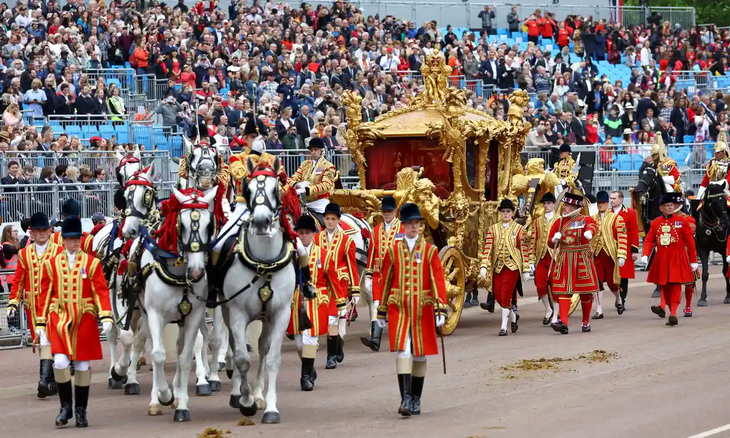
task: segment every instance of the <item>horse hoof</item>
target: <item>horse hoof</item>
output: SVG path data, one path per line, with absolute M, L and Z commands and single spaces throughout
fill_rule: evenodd
M 112 367 L 110 373 L 112 379 L 116 381 L 120 382 L 127 376 L 120 375 L 116 373 L 115 367 Z
M 660 298 L 660 296 L 661 292 L 656 290 L 655 289 L 652 295 L 652 298 Z
M 229 401 L 229 405 L 230 407 L 235 409 L 239 409 L 240 405 L 240 396 L 234 395 L 230 395 Z
M 249 407 L 243 405 L 239 403 L 239 409 L 242 415 L 246 416 L 247 417 L 251 417 L 255 415 L 258 409 L 255 403 L 251 406 L 247 406 Z
M 145 358 L 144 357 L 140 357 L 138 360 L 138 364 L 139 366 L 146 365 L 147 363 Z
M 219 362 L 218 365 L 218 370 L 219 372 L 225 370 L 225 362 Z
M 725 298 L 724 303 L 725 304 L 730 304 L 730 296 L 729 296 Z
M 162 415 L 162 411 L 159 405 L 150 405 L 148 408 L 148 415 L 151 416 L 155 416 Z
M 206 383 L 206 384 L 196 386 L 196 396 L 210 396 L 212 393 L 210 385 Z
M 108 389 L 118 390 L 123 388 L 124 386 L 122 382 L 120 381 L 115 380 L 111 377 L 109 377 L 108 380 Z
M 140 388 L 139 384 L 135 383 L 131 383 L 124 386 L 124 394 L 127 395 L 139 395 L 140 393 Z
M 221 390 L 221 382 L 219 381 L 211 381 L 209 382 L 210 390 L 213 392 L 220 392 Z
M 174 414 L 174 421 L 177 422 L 188 422 L 191 420 L 189 410 L 183 410 L 177 409 Z
M 159 393 L 158 395 L 158 400 L 162 406 L 168 407 L 173 405 L 177 400 L 173 397 L 168 401 L 164 401 L 163 399 L 159 397 Z
M 233 374 L 233 370 L 232 369 L 230 370 L 226 369 L 226 374 L 229 379 L 232 379 Z
M 272 411 L 270 412 L 265 412 L 262 419 L 262 424 L 279 424 L 280 422 L 280 414 L 277 412 Z
M 708 305 L 707 301 L 704 299 L 700 299 L 699 301 L 698 299 L 697 306 L 700 307 L 707 307 Z
M 265 410 L 267 405 L 266 406 L 266 401 L 263 399 L 257 399 L 255 402 L 256 406 L 258 410 Z

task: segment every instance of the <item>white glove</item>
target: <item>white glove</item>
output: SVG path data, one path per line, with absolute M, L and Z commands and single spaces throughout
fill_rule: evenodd
M 378 325 L 381 329 L 385 328 L 387 324 L 385 320 L 386 319 L 377 319 L 377 323 Z
M 310 182 L 308 181 L 304 181 L 296 184 L 297 188 L 305 189 L 305 188 L 310 186 Z
M 37 338 L 41 338 L 45 336 L 45 328 L 41 327 L 36 327 L 35 329 L 35 333 Z
M 487 275 L 487 269 L 486 267 L 482 267 L 480 270 L 480 275 L 479 273 L 480 278 L 486 279 Z
M 353 306 L 357 306 L 357 305 L 359 302 L 360 298 L 359 294 L 357 295 L 353 295 L 352 300 Z
M 338 316 L 341 318 L 346 318 L 347 314 L 347 310 L 348 309 L 344 308 L 338 312 Z
M 589 240 L 591 240 L 593 236 L 592 232 L 591 231 L 587 231 L 584 233 L 584 237 Z
M 306 189 L 304 188 L 297 188 L 296 191 L 297 195 L 305 194 L 306 193 Z
M 522 275 L 523 282 L 527 282 L 530 278 L 530 274 L 528 272 L 524 272 Z
M 641 257 L 641 262 L 646 265 L 647 263 L 648 265 L 648 256 L 645 255 Z
M 567 184 L 565 179 L 560 179 L 559 184 L 560 182 L 561 187 L 562 186 L 568 185 Z
M 372 294 L 372 276 L 370 275 L 366 275 L 364 279 L 363 283 L 361 286 L 361 290 L 363 290 Z
M 672 185 L 675 183 L 675 179 L 672 175 L 668 176 L 662 177 L 662 180 L 667 184 Z
M 530 264 L 529 266 L 529 270 L 530 274 L 534 274 L 535 272 L 535 266 L 534 264 Z
M 726 259 L 727 262 L 730 263 L 730 254 Z
M 104 335 L 108 335 L 108 334 L 112 328 L 112 322 L 108 321 L 104 321 L 102 324 L 102 330 L 101 334 Z
M 379 306 L 380 302 L 378 300 L 374 300 L 376 301 L 373 301 L 373 307 L 377 310 Z
M 624 258 L 620 258 L 619 257 L 618 262 L 619 267 L 623 267 L 625 263 L 626 260 Z
M 439 314 L 441 315 L 436 316 L 435 320 L 436 324 L 436 327 L 441 327 L 445 325 L 445 317 L 443 314 Z
M 562 234 L 560 232 L 556 232 L 558 233 L 555 233 L 552 239 L 553 242 L 558 242 L 562 238 Z
M 16 309 L 13 307 L 12 307 L 8 309 L 7 314 L 7 318 L 14 318 L 16 315 Z
M 697 199 L 702 199 L 703 195 L 706 190 L 706 187 L 700 186 L 697 193 L 696 198 Z
M 697 270 L 699 266 L 698 263 L 692 263 L 691 266 L 691 268 L 693 272 Z
M 262 136 L 258 136 L 254 141 L 251 149 L 255 151 L 262 152 L 266 151 L 265 141 Z

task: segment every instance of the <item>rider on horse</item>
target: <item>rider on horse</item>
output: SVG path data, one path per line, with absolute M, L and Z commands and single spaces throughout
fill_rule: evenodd
M 558 179 L 563 190 L 569 189 L 573 190 L 576 186 L 575 180 L 578 176 L 574 172 L 576 162 L 571 155 L 571 147 L 567 144 L 562 144 L 559 149 L 560 153 L 560 161 L 555 164 L 554 172 Z
M 666 149 L 662 139 L 661 133 L 657 133 L 655 138 L 657 142 L 652 148 L 652 159 L 658 175 L 662 180 L 665 185 L 666 192 L 681 192 L 681 175 L 675 161 L 667 156 Z
M 718 135 L 714 151 L 714 157 L 709 162 L 706 168 L 706 173 L 702 181 L 697 195 L 697 199 L 702 199 L 704 193 L 709 184 L 722 184 L 727 194 L 730 187 L 730 176 L 728 171 L 730 167 L 730 150 L 728 147 L 725 131 L 721 131 Z M 727 196 L 728 202 L 730 208 L 730 196 Z
M 322 225 L 323 223 L 322 215 L 329 202 L 329 198 L 334 187 L 337 176 L 336 167 L 323 156 L 324 142 L 319 138 L 312 138 L 307 146 L 310 152 L 311 159 L 303 162 L 289 180 L 286 186 L 293 186 L 297 189 L 297 194 L 304 194 L 307 208 L 311 214 L 316 215 Z

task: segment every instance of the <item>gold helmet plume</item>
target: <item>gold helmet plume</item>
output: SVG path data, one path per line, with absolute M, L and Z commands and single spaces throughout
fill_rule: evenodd
M 661 132 L 657 132 L 655 136 L 656 141 L 655 145 L 653 145 L 651 153 L 655 159 L 662 160 L 667 158 L 667 151 L 662 137 Z
M 726 133 L 723 129 L 718 134 L 715 146 L 714 147 L 714 151 L 715 153 L 723 151 L 730 157 L 730 151 L 727 140 Z

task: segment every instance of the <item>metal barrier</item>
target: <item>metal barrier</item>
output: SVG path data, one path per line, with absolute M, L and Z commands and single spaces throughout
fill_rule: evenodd
M 29 345 L 30 341 L 27 326 L 26 314 L 23 301 L 20 304 L 15 317 L 11 318 L 8 317 L 7 306 L 9 299 L 9 291 L 0 292 L 0 350 L 14 349 L 23 347 Z M 8 270 L 1 270 L 0 274 L 3 278 L 3 287 L 7 288 L 7 284 L 4 280 L 5 275 L 13 272 Z

